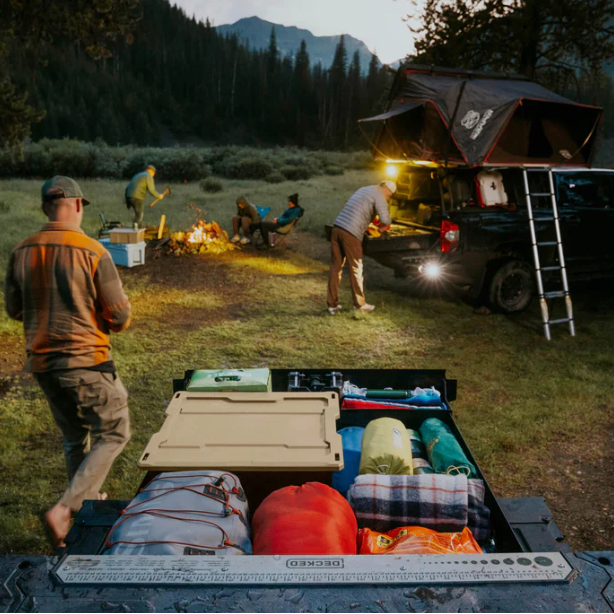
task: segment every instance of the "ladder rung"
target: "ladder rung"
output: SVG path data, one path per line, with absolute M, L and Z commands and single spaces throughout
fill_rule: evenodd
M 549 266 L 543 267 L 539 270 L 544 271 L 562 270 L 562 267 L 559 265 L 555 265 L 557 266 Z
M 558 242 L 554 241 L 552 242 L 540 242 L 536 243 L 536 245 L 541 246 L 554 246 L 558 245 Z
M 545 196 L 551 197 L 555 195 L 552 193 L 543 193 L 539 192 L 541 193 L 529 193 L 529 196 L 534 197 L 547 197 Z
M 554 221 L 558 218 L 552 217 L 544 217 L 540 218 L 533 218 L 533 221 L 537 222 L 546 221 Z
M 564 291 L 552 291 L 548 292 L 545 292 L 543 296 L 546 298 L 555 298 L 560 297 L 562 298 L 566 296 L 566 292 Z
M 574 320 L 570 318 L 563 318 L 561 319 L 554 320 L 550 320 L 549 319 L 548 324 L 556 324 L 570 322 Z

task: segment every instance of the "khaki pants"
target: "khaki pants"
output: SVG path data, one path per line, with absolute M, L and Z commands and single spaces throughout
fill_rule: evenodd
M 338 291 L 344 265 L 347 259 L 350 275 L 350 281 L 353 298 L 354 307 L 360 308 L 366 303 L 363 284 L 362 241 L 350 233 L 338 227 L 334 227 L 331 236 L 331 263 L 328 286 L 327 302 L 329 307 L 336 307 L 339 303 Z
M 126 203 L 129 208 L 134 208 L 134 223 L 140 228 L 142 224 L 144 214 L 143 207 L 143 200 L 141 200 L 129 197 L 126 197 Z
M 77 512 L 85 499 L 97 499 L 103 483 L 115 459 L 123 449 L 130 438 L 129 412 L 127 403 L 128 393 L 117 375 L 82 369 L 64 370 L 33 374 L 46 396 L 56 423 L 62 432 L 67 471 L 70 483 L 59 502 Z

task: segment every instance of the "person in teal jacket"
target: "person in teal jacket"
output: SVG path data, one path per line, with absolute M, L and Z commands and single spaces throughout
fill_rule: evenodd
M 137 227 L 141 226 L 143 218 L 143 202 L 148 191 L 156 200 L 163 198 L 167 193 L 166 191 L 159 195 L 155 188 L 154 177 L 156 173 L 156 168 L 152 165 L 148 165 L 144 171 L 137 174 L 132 178 L 126 189 L 125 194 L 126 204 L 129 209 L 133 208 L 135 213 L 134 218 L 134 223 Z
M 288 209 L 278 218 L 274 218 L 272 222 L 262 221 L 259 226 L 264 242 L 262 249 L 268 249 L 270 246 L 269 237 L 269 233 L 288 225 L 298 219 L 304 214 L 304 210 L 299 205 L 299 196 L 297 192 L 296 194 L 289 195 L 288 200 Z

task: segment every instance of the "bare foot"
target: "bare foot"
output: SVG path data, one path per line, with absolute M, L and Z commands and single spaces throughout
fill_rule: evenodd
M 70 528 L 71 514 L 71 509 L 59 503 L 58 503 L 44 514 L 44 520 L 49 538 L 54 548 L 59 548 L 65 546 L 64 540 Z
M 100 492 L 97 499 L 103 501 L 108 500 L 108 493 L 104 492 Z

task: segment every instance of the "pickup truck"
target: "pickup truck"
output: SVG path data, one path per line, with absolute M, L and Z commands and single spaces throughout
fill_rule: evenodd
M 534 263 L 522 171 L 521 167 L 448 167 L 433 163 L 397 165 L 389 169 L 396 177 L 398 188 L 389 205 L 393 222 L 389 230 L 380 236 L 366 236 L 363 245 L 365 255 L 394 270 L 396 276 L 424 278 L 430 283 L 450 283 L 465 287 L 472 298 L 480 300 L 500 312 L 509 313 L 526 309 L 536 291 Z M 553 173 L 565 259 L 570 281 L 614 276 L 614 170 L 562 167 L 553 169 Z M 498 178 L 505 202 L 488 207 L 483 182 L 478 179 L 486 173 Z M 553 222 L 536 222 L 537 241 L 552 241 L 556 238 Z M 533 173 L 531 191 L 547 192 L 547 171 Z M 555 262 L 555 247 L 540 250 L 542 262 Z M 552 206 L 543 199 L 532 202 L 534 209 L 545 211 Z

